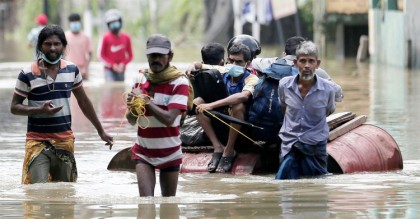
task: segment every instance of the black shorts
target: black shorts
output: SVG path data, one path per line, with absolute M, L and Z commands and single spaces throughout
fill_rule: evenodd
M 159 168 L 160 172 L 178 172 L 180 169 L 180 165 L 174 165 L 176 166 L 171 166 L 166 168 L 160 169 Z M 155 168 L 157 167 L 155 167 L 149 163 L 146 162 L 142 160 L 136 160 L 137 165 L 139 163 L 150 165 L 148 166 Z

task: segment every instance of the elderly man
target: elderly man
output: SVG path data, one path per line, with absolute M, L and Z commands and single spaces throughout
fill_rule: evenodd
M 298 75 L 286 77 L 281 80 L 279 86 L 279 94 L 282 110 L 285 116 L 283 125 L 279 135 L 282 140 L 281 149 L 281 154 L 283 160 L 275 179 L 297 179 L 301 177 L 317 176 L 327 174 L 327 154 L 326 147 L 329 134 L 329 128 L 326 119 L 326 117 L 335 111 L 335 92 L 333 84 L 315 74 L 315 70 L 319 67 L 320 63 L 317 47 L 313 42 L 306 41 L 299 44 L 296 50 L 296 58 L 293 63 L 299 71 Z

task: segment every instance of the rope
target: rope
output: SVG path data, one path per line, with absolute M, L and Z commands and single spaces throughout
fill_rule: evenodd
M 117 133 L 113 141 L 113 144 L 109 146 L 111 151 L 113 145 L 117 138 L 119 134 L 119 130 L 122 126 L 125 119 L 126 114 L 129 112 L 135 117 L 137 117 L 136 122 L 139 128 L 144 129 L 148 128 L 150 124 L 150 120 L 145 116 L 146 110 L 146 105 L 150 103 L 151 102 L 153 98 L 149 96 L 144 94 L 139 94 L 141 95 L 134 96 L 130 103 L 132 103 L 131 104 L 126 110 L 124 114 L 121 119 L 120 125 L 119 125 Z M 126 98 L 127 100 L 128 92 L 126 92 L 122 94 L 124 104 L 127 105 Z M 146 126 L 142 126 L 140 122 L 141 117 L 143 117 L 147 122 Z M 150 101 L 145 101 L 143 97 L 148 97 Z
M 149 96 L 144 94 L 139 94 L 141 95 L 134 96 L 130 103 L 131 103 L 130 107 L 128 107 L 126 112 L 126 114 L 128 110 L 134 117 L 137 117 L 136 122 L 139 128 L 144 129 L 148 128 L 150 124 L 150 120 L 145 116 L 146 112 L 146 105 L 150 103 L 152 100 L 153 99 Z M 144 126 L 141 125 L 140 120 L 143 116 L 147 122 L 148 123 Z M 146 101 L 145 102 L 144 97 L 148 97 L 150 101 Z
M 263 146 L 259 143 L 255 141 L 248 136 L 243 133 L 234 127 L 224 121 L 215 115 L 213 114 L 209 111 L 205 109 L 203 109 L 206 113 L 210 114 L 210 115 L 218 120 L 227 126 L 243 136 L 252 142 L 256 145 L 263 148 Z

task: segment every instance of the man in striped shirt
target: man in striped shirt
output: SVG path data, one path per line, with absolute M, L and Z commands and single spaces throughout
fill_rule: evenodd
M 129 123 L 133 125 L 137 123 L 138 127 L 136 142 L 131 149 L 132 153 L 132 159 L 136 161 L 136 171 L 137 175 L 139 192 L 140 196 L 154 196 L 154 192 L 156 181 L 155 168 L 160 170 L 159 176 L 162 196 L 175 196 L 177 187 L 179 171 L 182 160 L 182 156 L 180 134 L 180 124 L 182 113 L 187 110 L 187 104 L 189 97 L 189 82 L 185 74 L 169 64 L 173 57 L 173 53 L 171 49 L 171 43 L 167 37 L 159 34 L 154 34 L 148 38 L 146 51 L 149 68 L 145 72 L 139 73 L 135 80 L 132 91 L 127 98 L 127 106 L 131 109 L 126 116 Z M 137 101 L 144 101 L 145 112 L 142 115 L 133 109 L 140 109 L 135 106 Z
M 72 63 L 62 59 L 67 43 L 64 32 L 60 26 L 54 25 L 48 25 L 40 32 L 36 48 L 37 54 L 37 60 L 31 65 L 21 71 L 18 77 L 11 105 L 11 112 L 16 115 L 23 115 L 28 116 L 28 124 L 27 128 L 25 154 L 22 178 L 22 183 L 43 183 L 49 181 L 75 182 L 77 178 L 77 171 L 74 156 L 74 137 L 71 126 L 70 97 L 72 92 L 75 96 L 79 106 L 84 114 L 96 128 L 99 135 L 106 145 L 112 145 L 113 138 L 106 133 L 97 117 L 92 104 L 85 92 L 82 85 L 82 77 L 77 66 Z M 27 105 L 23 104 L 24 99 L 28 99 Z

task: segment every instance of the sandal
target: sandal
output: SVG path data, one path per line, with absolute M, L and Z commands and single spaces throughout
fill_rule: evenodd
M 216 152 L 212 154 L 212 158 L 209 163 L 207 169 L 209 173 L 213 173 L 215 172 L 222 157 L 223 152 Z
M 215 172 L 224 173 L 230 172 L 233 166 L 233 164 L 235 160 L 237 155 L 236 154 L 233 156 L 227 157 L 223 157 L 221 158 L 217 168 Z

